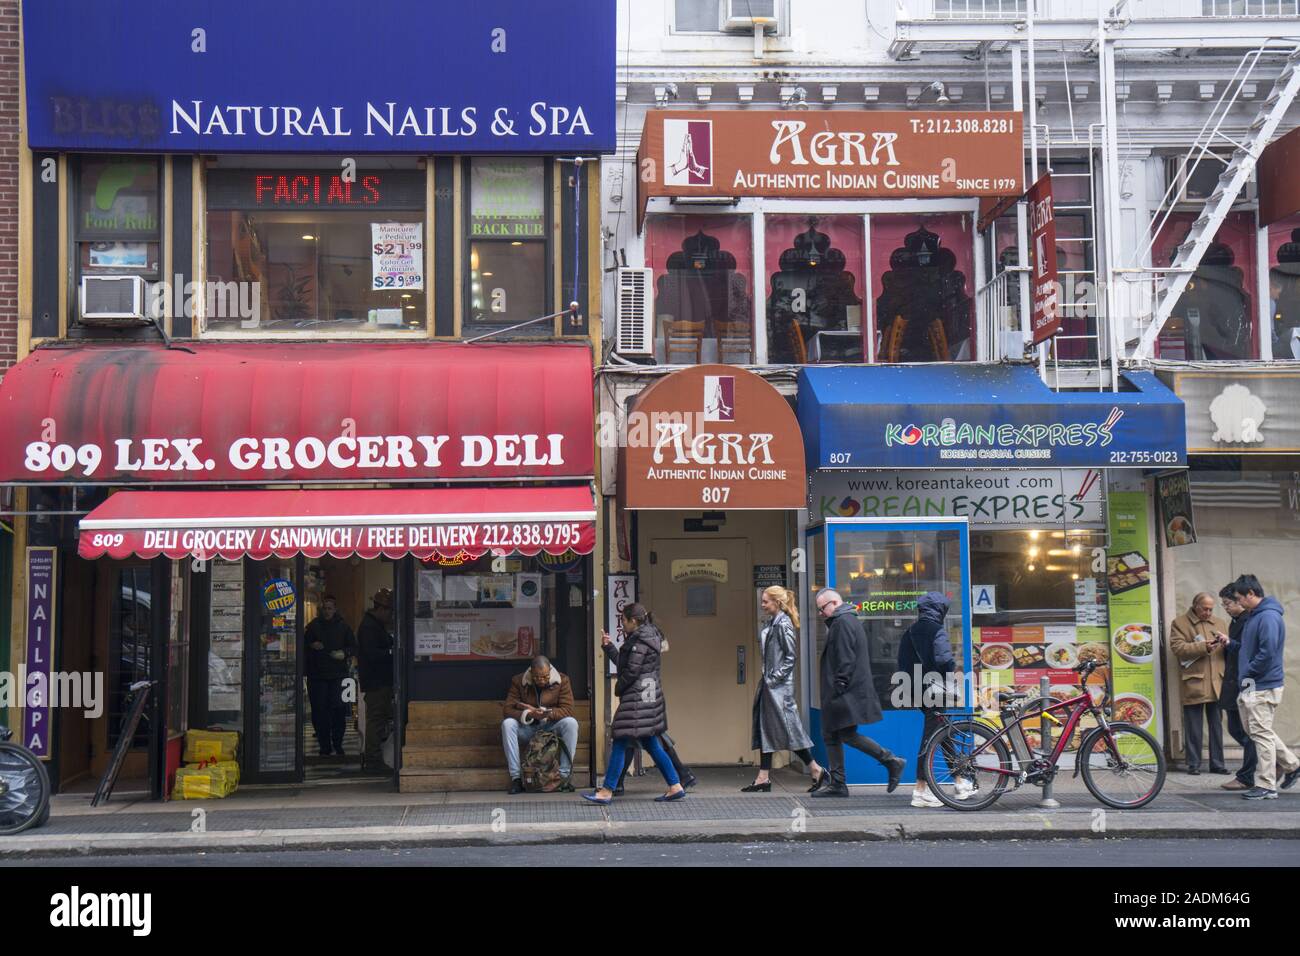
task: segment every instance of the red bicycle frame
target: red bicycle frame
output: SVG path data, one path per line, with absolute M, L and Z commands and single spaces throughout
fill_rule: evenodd
M 975 758 L 995 741 L 1008 734 L 1013 726 L 1017 726 L 1030 716 L 1043 715 L 1066 709 L 1071 711 L 1053 751 L 1048 758 L 1049 766 L 1056 767 L 1083 714 L 1090 712 L 1098 716 L 1100 727 L 1104 730 L 1108 746 L 1113 756 L 1118 756 L 1118 749 L 1104 717 L 1098 710 L 1090 692 L 1085 689 L 1077 696 L 1037 710 L 1032 714 L 1019 715 L 972 753 L 970 757 Z M 1018 777 L 1021 772 L 1000 768 L 982 768 L 981 772 L 991 771 L 1002 776 Z

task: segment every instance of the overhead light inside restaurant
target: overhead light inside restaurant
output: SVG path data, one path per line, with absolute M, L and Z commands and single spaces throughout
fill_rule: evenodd
M 303 240 L 308 241 L 315 241 L 315 236 L 311 234 L 304 234 L 302 237 Z

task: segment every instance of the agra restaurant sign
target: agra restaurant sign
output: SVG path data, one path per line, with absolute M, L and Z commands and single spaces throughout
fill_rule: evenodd
M 1010 112 L 898 112 L 861 110 L 824 112 L 733 112 L 649 111 L 638 153 L 639 213 L 643 220 L 646 202 L 652 196 L 789 197 L 800 198 L 928 198 L 1019 195 L 1024 187 L 1021 114 Z
M 22 5 L 30 146 L 38 150 L 119 150 L 200 152 L 473 153 L 611 152 L 615 146 L 615 8 L 606 0 L 572 0 L 561 13 L 507 0 L 484 0 L 449 11 L 441 4 L 382 3 L 359 6 L 347 0 L 235 0 L 196 7 L 173 0 L 129 0 L 91 5 L 81 0 L 42 0 Z
M 806 487 L 802 436 L 793 409 L 773 386 L 752 372 L 733 366 L 701 365 L 674 372 L 644 389 L 630 413 L 619 459 L 619 488 L 625 507 L 635 509 L 691 509 L 714 508 L 718 510 L 797 509 L 804 506 Z

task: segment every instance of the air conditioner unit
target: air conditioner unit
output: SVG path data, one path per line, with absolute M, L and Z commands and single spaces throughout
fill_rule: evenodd
M 653 270 L 648 268 L 619 268 L 617 275 L 617 304 L 615 349 L 620 355 L 654 355 L 654 332 L 652 294 Z
M 1182 168 L 1184 156 L 1169 157 L 1167 164 L 1167 182 L 1176 183 L 1176 203 L 1191 204 L 1203 203 L 1210 198 L 1218 186 L 1220 178 L 1232 158 L 1228 155 L 1211 153 L 1201 157 L 1200 162 L 1194 166 L 1190 160 L 1186 168 Z M 1247 181 L 1235 202 L 1253 202 L 1256 198 L 1256 184 L 1253 178 Z
M 146 284 L 142 276 L 82 276 L 80 291 L 80 321 L 85 324 L 114 325 L 147 324 L 151 321 L 145 312 Z
M 778 10 L 781 0 L 725 0 L 725 13 L 724 30 L 731 31 L 752 32 L 756 26 L 761 25 L 765 33 L 776 33 L 779 29 L 779 21 Z

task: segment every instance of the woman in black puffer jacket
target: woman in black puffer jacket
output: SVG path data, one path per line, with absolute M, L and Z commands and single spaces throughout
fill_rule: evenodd
M 584 799 L 597 804 L 608 804 L 619 781 L 629 749 L 635 740 L 651 756 L 670 789 L 655 800 L 662 802 L 678 800 L 687 795 L 671 762 L 658 737 L 667 730 L 666 706 L 663 694 L 660 671 L 663 636 L 644 607 L 633 603 L 623 611 L 624 632 L 628 635 L 621 649 L 616 649 L 608 634 L 603 635 L 602 646 L 607 656 L 615 658 L 618 673 L 615 689 L 619 702 L 612 724 L 613 746 L 603 785 L 593 794 L 581 794 Z

